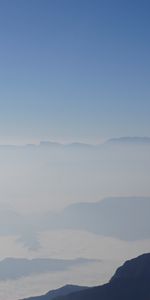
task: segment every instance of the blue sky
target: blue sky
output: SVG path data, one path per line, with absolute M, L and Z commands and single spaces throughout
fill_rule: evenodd
M 150 109 L 150 89 L 149 85 L 150 73 L 150 20 L 149 16 L 150 4 L 149 0 L 74 0 L 0 0 L 0 136 L 1 142 L 17 142 L 45 139 L 62 140 L 80 140 L 92 142 L 97 142 L 108 137 L 132 135 L 149 135 L 150 121 L 149 115 Z

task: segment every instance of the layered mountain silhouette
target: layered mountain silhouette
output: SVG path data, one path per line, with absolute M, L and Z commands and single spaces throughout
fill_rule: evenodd
M 10 257 L 0 261 L 0 281 L 13 280 L 17 279 L 31 275 L 38 274 L 54 272 L 58 272 L 67 270 L 72 267 L 77 266 L 79 266 L 87 264 L 94 262 L 98 262 L 98 260 L 81 258 L 73 259 L 60 259 L 38 258 L 31 259 L 21 258 L 12 258 Z
M 82 290 L 76 292 L 72 292 L 68 295 L 61 294 L 60 296 L 52 298 L 47 298 L 48 294 L 41 297 L 43 298 L 35 297 L 32 299 L 37 300 L 46 300 L 50 299 L 61 300 L 149 300 L 150 298 L 150 253 L 148 253 L 126 262 L 123 266 L 118 269 L 112 278 L 108 283 L 101 286 L 90 288 L 86 288 Z
M 138 240 L 143 239 L 150 238 L 150 220 L 149 216 L 150 206 L 150 198 L 138 197 L 118 197 L 114 198 L 107 198 L 103 200 L 98 202 L 88 203 L 77 203 L 66 207 L 61 213 L 54 215 L 47 213 L 43 218 L 43 225 L 47 226 L 47 229 L 55 228 L 56 229 L 68 229 L 85 230 L 92 233 L 107 236 L 115 237 L 124 240 Z
M 117 137 L 111 138 L 107 140 L 104 142 L 96 144 L 93 144 L 81 142 L 76 141 L 71 143 L 65 143 L 57 142 L 49 140 L 44 141 L 40 141 L 39 144 L 31 144 L 31 143 L 23 145 L 3 144 L 0 145 L 0 149 L 7 148 L 14 149 L 28 147 L 40 147 L 54 148 L 72 148 L 94 148 L 99 148 L 99 147 L 104 145 L 115 144 L 115 145 L 120 144 L 129 144 L 136 145 L 141 144 L 150 145 L 150 137 L 146 136 L 123 136 L 121 137 Z
M 81 291 L 86 289 L 89 288 L 84 286 L 70 285 L 66 285 L 62 287 L 51 291 L 47 293 L 44 295 L 33 297 L 22 299 L 25 300 L 51 300 L 57 297 L 62 296 L 66 296 L 72 293 Z
M 50 147 L 53 146 L 58 146 L 67 147 L 69 146 L 77 148 L 80 147 L 92 147 L 94 148 L 99 147 L 105 144 L 125 144 L 130 144 L 134 145 L 143 144 L 150 145 L 150 137 L 146 136 L 122 136 L 122 137 L 115 138 L 117 137 L 111 138 L 102 143 L 93 145 L 93 144 L 86 143 L 80 142 L 76 142 L 65 144 L 63 144 L 55 142 L 50 141 L 44 142 L 40 142 L 40 146 L 46 146 L 46 145 Z
M 28 215 L 24 216 L 9 210 L 1 210 L 0 215 L 0 235 L 17 235 L 21 237 L 18 240 L 31 249 L 35 249 L 39 247 L 38 238 L 38 233 L 47 230 L 59 229 L 61 230 L 65 229 L 74 230 L 84 230 L 92 233 L 110 237 L 118 238 L 123 240 L 132 241 L 146 239 L 150 238 L 150 220 L 149 216 L 150 206 L 150 197 L 116 197 L 112 198 L 106 198 L 98 202 L 84 203 L 77 203 L 68 206 L 58 213 L 49 212 L 37 215 Z
M 133 137 L 126 137 L 114 138 L 107 140 L 107 142 L 105 143 L 110 144 L 108 143 L 113 144 L 136 144 L 134 145 L 141 144 L 149 144 L 150 146 L 150 137 L 142 137 L 137 136 Z

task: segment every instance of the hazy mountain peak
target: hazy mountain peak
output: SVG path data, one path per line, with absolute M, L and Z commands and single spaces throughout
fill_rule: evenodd
M 55 147 L 59 147 L 64 145 L 58 142 L 48 141 L 41 141 L 39 145 L 42 146 Z
M 150 137 L 145 137 L 137 136 L 131 137 L 133 136 L 129 137 L 131 136 L 125 136 L 127 137 L 112 138 L 107 140 L 106 143 L 109 144 L 123 144 L 121 143 L 126 144 L 150 144 Z

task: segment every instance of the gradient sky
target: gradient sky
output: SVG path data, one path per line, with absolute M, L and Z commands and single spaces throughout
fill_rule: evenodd
M 150 77 L 150 20 L 149 16 L 150 6 L 150 0 L 62 0 L 0 0 L 0 142 L 6 142 L 29 141 L 42 139 L 65 140 L 79 140 L 97 142 L 107 137 L 133 135 L 149 135 L 150 121 L 149 115 L 150 109 L 150 103 L 149 99 L 150 93 L 149 81 Z

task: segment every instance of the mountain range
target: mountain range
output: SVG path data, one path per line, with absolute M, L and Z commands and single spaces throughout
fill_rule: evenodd
M 52 299 L 59 300 L 149 300 L 150 298 L 150 253 L 146 253 L 138 257 L 126 262 L 119 268 L 118 268 L 116 272 L 112 278 L 108 283 L 101 286 L 94 287 L 90 288 L 86 288 L 76 291 L 71 290 L 69 294 L 64 295 L 63 291 L 64 291 L 66 287 L 58 290 L 39 297 L 28 298 L 28 300 L 48 300 Z M 58 297 L 56 296 L 57 292 L 60 293 Z
M 46 273 L 57 272 L 64 271 L 75 266 L 80 266 L 88 264 L 94 262 L 98 262 L 98 260 L 94 259 L 76 258 L 78 259 L 61 259 L 39 258 L 30 259 L 22 258 L 17 258 L 9 257 L 0 261 L 0 281 L 13 280 L 14 280 L 31 275 Z
M 22 148 L 26 147 L 30 148 L 37 147 L 55 148 L 53 149 L 60 148 L 73 148 L 78 149 L 98 148 L 103 145 L 113 145 L 111 144 L 117 145 L 121 144 L 126 145 L 124 144 L 139 145 L 150 145 L 150 137 L 138 136 L 122 136 L 124 137 L 112 138 L 108 139 L 105 141 L 101 143 L 93 144 L 81 142 L 64 143 L 52 141 L 50 140 L 44 141 L 40 141 L 39 144 L 30 144 L 20 145 L 2 144 L 1 143 L 0 148 L 11 148 L 13 149 L 18 148 Z
M 106 141 L 106 143 L 121 144 L 137 144 L 135 145 L 140 144 L 150 144 L 150 137 L 142 137 L 137 136 L 133 137 L 127 137 L 113 138 Z
M 70 285 L 66 285 L 62 287 L 54 290 L 50 291 L 44 295 L 33 297 L 27 298 L 22 300 L 51 300 L 57 297 L 62 296 L 66 296 L 72 293 L 81 291 L 86 289 L 89 288 L 84 286 Z
M 74 230 L 83 230 L 92 233 L 109 237 L 118 238 L 124 240 L 131 241 L 149 239 L 150 237 L 150 220 L 149 216 L 150 206 L 150 197 L 110 197 L 97 202 L 91 202 L 77 203 L 67 206 L 61 211 L 57 213 L 52 212 L 48 212 L 35 215 L 33 214 L 24 216 L 11 210 L 0 210 L 0 235 L 17 235 L 21 237 L 17 240 L 31 249 L 39 248 L 38 233 L 48 230 L 61 230 L 65 229 Z

